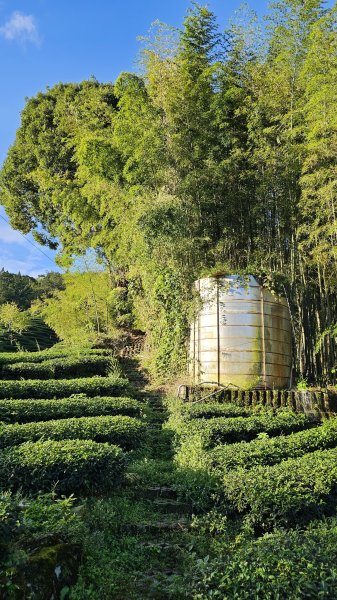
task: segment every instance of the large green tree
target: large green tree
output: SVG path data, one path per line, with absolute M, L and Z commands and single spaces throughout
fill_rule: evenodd
M 213 13 L 206 7 L 193 3 L 180 32 L 157 22 L 145 42 L 141 59 L 141 74 L 123 73 L 114 84 L 100 84 L 95 79 L 78 84 L 60 84 L 28 101 L 22 115 L 22 123 L 1 172 L 1 198 L 14 226 L 25 232 L 32 231 L 39 241 L 60 248 L 60 260 L 66 262 L 93 247 L 107 264 L 112 287 L 121 288 L 124 301 L 133 307 L 133 324 L 147 332 L 151 370 L 162 375 L 183 369 L 186 361 L 185 339 L 193 307 L 192 280 L 209 271 L 252 272 L 262 277 L 267 284 L 286 294 L 291 308 L 297 372 L 313 380 L 333 380 L 336 349 L 334 336 L 337 308 L 334 300 L 336 223 L 336 113 L 336 9 L 325 9 L 322 0 L 289 0 L 271 3 L 264 27 L 246 6 L 224 34 L 220 33 Z

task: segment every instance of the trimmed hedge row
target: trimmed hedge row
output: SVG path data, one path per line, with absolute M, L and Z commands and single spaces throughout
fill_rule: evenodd
M 268 467 L 259 467 L 246 471 L 232 471 L 225 475 L 223 480 L 225 496 L 234 510 L 240 513 L 249 513 L 250 520 L 253 524 L 265 529 L 275 525 L 285 525 L 304 522 L 335 510 L 337 498 L 337 448 L 329 450 L 321 450 Z
M 266 600 L 333 599 L 337 598 L 337 521 L 334 517 L 321 522 L 314 522 L 305 530 L 297 530 L 280 531 L 265 535 L 256 540 L 246 539 L 232 549 L 226 543 L 221 547 L 217 546 L 213 557 L 208 557 L 209 561 L 197 561 L 192 556 L 190 572 L 191 587 L 186 586 L 191 598 L 218 598 L 236 600 Z
M 11 398 L 15 399 L 34 398 L 63 398 L 70 395 L 83 393 L 90 397 L 102 395 L 119 396 L 127 394 L 132 394 L 132 389 L 127 379 L 119 377 L 111 376 L 105 378 L 101 377 L 97 377 L 68 380 L 28 380 L 16 381 L 6 380 L 0 381 L 0 398 Z
M 247 408 L 233 404 L 221 404 L 218 402 L 211 403 L 184 404 L 181 408 L 181 413 L 184 418 L 194 419 L 199 418 L 211 418 L 219 416 L 228 417 L 248 416 L 252 414 L 252 411 Z
M 134 449 L 140 446 L 144 438 L 146 425 L 139 420 L 132 417 L 124 416 L 101 416 L 97 417 L 85 417 L 37 422 L 22 424 L 5 425 L 0 428 L 0 448 L 22 444 L 27 441 L 36 441 L 42 438 L 47 439 L 59 440 L 68 439 L 89 439 L 98 442 L 108 442 L 119 446 L 126 450 Z
M 264 432 L 274 436 L 286 434 L 306 428 L 312 427 L 314 424 L 310 418 L 303 414 L 293 412 L 285 410 L 272 414 L 267 413 L 256 416 L 231 418 L 222 417 L 209 419 L 203 418 L 197 419 L 185 423 L 182 428 L 182 439 L 196 435 L 200 435 L 202 442 L 204 448 L 211 448 L 219 444 L 238 442 L 243 440 L 248 441 L 254 438 L 259 434 Z
M 210 451 L 209 455 L 211 459 L 213 466 L 225 471 L 241 468 L 249 469 L 259 465 L 271 465 L 276 464 L 289 457 L 294 458 L 321 449 L 328 449 L 337 446 L 337 418 L 334 418 L 313 429 L 297 432 L 284 437 L 283 436 L 270 439 L 259 439 L 248 442 L 243 442 L 226 446 L 220 446 Z
M 108 444 L 101 444 L 87 440 L 67 440 L 59 441 L 47 440 L 49 441 L 28 442 L 16 447 L 5 449 L 0 452 L 0 485 L 1 489 L 21 490 L 25 492 L 33 492 L 48 491 L 55 486 L 58 494 L 68 494 L 83 495 L 107 492 L 120 483 L 126 468 L 126 460 L 122 450 L 118 447 Z
M 95 356 L 72 357 L 55 358 L 37 363 L 33 362 L 20 362 L 4 365 L 2 369 L 1 374 L 3 379 L 18 379 L 22 378 L 27 379 L 55 379 L 100 376 L 105 376 L 108 372 L 111 362 L 110 357 Z
M 28 423 L 34 421 L 46 421 L 54 419 L 58 419 L 76 417 L 113 415 L 124 415 L 132 417 L 141 417 L 143 413 L 143 406 L 139 401 L 128 398 L 108 397 L 99 397 L 89 398 L 79 395 L 68 398 L 52 400 L 32 400 L 28 399 L 16 400 L 0 400 L 0 421 L 7 423 Z
M 53 347 L 47 350 L 38 352 L 0 352 L 0 372 L 4 365 L 12 364 L 20 362 L 40 363 L 46 360 L 65 358 L 71 357 L 76 358 L 92 356 L 111 356 L 111 350 L 105 349 L 92 349 L 88 348 L 78 349 L 67 349 L 63 348 L 58 349 Z

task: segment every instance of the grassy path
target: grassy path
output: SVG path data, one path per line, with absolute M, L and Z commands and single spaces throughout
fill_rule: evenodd
M 151 599 L 164 600 L 185 598 L 181 583 L 181 579 L 184 569 L 184 562 L 189 542 L 189 526 L 191 519 L 191 508 L 188 503 L 179 501 L 175 483 L 172 442 L 170 433 L 162 427 L 168 417 L 159 393 L 145 391 L 146 380 L 136 361 L 125 358 L 122 364 L 125 375 L 136 388 L 138 397 L 148 404 L 148 422 L 149 436 L 145 451 L 129 465 L 128 484 L 118 495 L 105 500 L 93 501 L 89 524 L 91 528 L 85 552 L 86 557 L 78 583 L 72 591 L 71 598 L 79 599 L 85 597 L 94 600 L 143 600 Z
M 162 427 L 168 416 L 161 397 L 157 392 L 148 393 L 143 391 L 143 382 L 136 365 L 129 362 L 125 374 L 134 385 L 140 384 L 140 396 L 144 395 L 147 399 L 149 410 L 149 420 L 150 438 L 146 456 L 138 472 L 140 478 L 133 494 L 134 502 L 146 502 L 149 510 L 149 519 L 132 524 L 137 535 L 140 551 L 145 551 L 148 561 L 148 567 L 144 572 L 135 577 L 135 597 L 147 599 L 152 598 L 164 599 L 183 597 L 179 584 L 183 569 L 185 552 L 188 541 L 188 530 L 191 514 L 191 507 L 187 504 L 179 501 L 173 481 L 174 475 L 172 440 L 170 433 Z

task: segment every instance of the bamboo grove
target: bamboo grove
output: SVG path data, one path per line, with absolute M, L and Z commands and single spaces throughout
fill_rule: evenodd
M 287 295 L 292 314 L 296 374 L 314 383 L 335 383 L 337 320 L 337 223 L 337 6 L 327 8 L 320 0 L 286 0 L 272 3 L 263 22 L 244 4 L 225 32 L 221 32 L 214 15 L 207 7 L 191 4 L 181 31 L 158 22 L 152 25 L 148 37 L 143 39 L 138 73 L 122 73 L 114 83 L 100 83 L 93 78 L 78 84 L 61 83 L 28 100 L 22 114 L 21 125 L 2 169 L 0 198 L 14 227 L 26 233 L 31 231 L 39 242 L 59 249 L 59 261 L 64 265 L 93 247 L 109 269 L 112 285 L 126 287 L 133 310 L 133 326 L 146 331 L 152 372 L 161 375 L 183 371 L 186 365 L 186 338 L 193 307 L 191 290 L 193 280 L 203 274 L 215 272 L 253 273 L 262 279 L 266 285 Z

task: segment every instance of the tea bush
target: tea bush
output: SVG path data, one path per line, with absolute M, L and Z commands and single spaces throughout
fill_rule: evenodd
M 53 419 L 59 419 L 73 417 L 98 416 L 109 415 L 124 415 L 132 417 L 141 417 L 143 414 L 143 405 L 139 401 L 128 398 L 108 397 L 98 397 L 88 398 L 85 396 L 75 395 L 69 398 L 66 398 L 53 400 L 41 399 L 32 400 L 28 399 L 16 400 L 0 400 L 0 421 L 7 423 L 26 423 L 34 421 L 47 421 Z
M 47 360 L 73 357 L 74 359 L 82 357 L 101 356 L 111 356 L 111 350 L 105 349 L 79 348 L 67 348 L 56 346 L 43 351 L 31 352 L 0 352 L 0 373 L 4 365 L 24 362 L 35 363 L 39 363 Z
M 98 442 L 108 442 L 119 446 L 126 450 L 130 450 L 139 447 L 144 438 L 145 430 L 145 424 L 139 420 L 132 417 L 124 416 L 108 416 L 88 417 L 54 420 L 21 424 L 5 425 L 0 427 L 0 448 L 4 448 L 8 446 L 18 445 L 27 441 L 36 441 L 42 438 L 47 439 L 59 440 L 68 439 L 89 439 Z
M 0 597 L 12 600 L 23 598 L 50 598 L 52 594 L 73 582 L 76 577 L 81 554 L 80 550 L 85 533 L 85 528 L 81 516 L 82 510 L 76 504 L 74 496 L 58 498 L 52 493 L 44 494 L 34 498 L 8 492 L 0 492 Z
M 186 403 L 181 406 L 181 413 L 184 418 L 192 419 L 201 418 L 210 418 L 223 416 L 224 417 L 230 417 L 247 416 L 252 414 L 252 411 L 247 408 L 233 404 L 221 404 L 217 402 L 209 403 L 200 403 L 192 404 Z
M 277 437 L 270 439 L 259 439 L 248 442 L 243 442 L 226 446 L 220 446 L 210 451 L 210 456 L 213 466 L 222 470 L 227 471 L 240 468 L 248 469 L 258 465 L 272 465 L 278 463 L 287 458 L 292 457 L 299 457 L 305 454 L 316 450 L 332 448 L 337 446 L 337 418 L 334 418 L 313 429 L 302 431 L 285 436 Z
M 37 492 L 50 491 L 54 486 L 58 494 L 66 494 L 85 495 L 97 493 L 101 494 L 111 490 L 120 483 L 125 472 L 126 460 L 123 451 L 117 446 L 99 443 L 89 440 L 64 440 L 60 441 L 48 440 L 47 441 L 29 442 L 10 448 L 5 449 L 0 452 L 0 489 L 22 490 L 24 492 Z
M 216 598 L 236 600 L 284 600 L 315 599 L 322 598 L 332 600 L 337 597 L 337 572 L 335 567 L 337 559 L 337 520 L 332 517 L 322 522 L 314 522 L 305 530 L 296 529 L 265 534 L 258 539 L 244 539 L 235 544 L 217 543 L 212 555 L 199 559 L 194 555 L 190 556 L 188 571 L 184 586 L 189 598 L 196 600 L 204 600 Z
M 63 380 L 24 380 L 16 381 L 6 380 L 0 381 L 0 398 L 11 398 L 15 399 L 26 398 L 63 398 L 70 395 L 83 393 L 91 397 L 102 395 L 118 396 L 128 394 L 132 394 L 132 389 L 127 379 L 112 376 L 107 378 L 99 377 Z
M 268 413 L 255 416 L 230 418 L 221 417 L 208 419 L 204 418 L 196 419 L 183 425 L 181 430 L 182 440 L 197 435 L 201 437 L 204 448 L 213 447 L 218 444 L 231 443 L 255 438 L 259 434 L 263 432 L 273 436 L 286 434 L 306 428 L 312 427 L 315 423 L 306 415 L 285 410 L 276 412 L 276 414 Z
M 318 517 L 335 509 L 337 498 L 337 448 L 329 450 L 320 450 L 303 456 L 299 458 L 289 459 L 276 465 L 264 467 L 256 467 L 247 471 L 243 470 L 232 471 L 225 475 L 223 480 L 225 496 L 231 507 L 239 513 L 249 513 L 249 519 L 254 525 L 264 529 L 276 524 L 287 525 L 291 523 L 299 523 Z
M 36 363 L 34 362 L 18 362 L 11 364 L 4 365 L 1 372 L 3 379 L 49 379 L 54 378 L 56 379 L 82 377 L 90 377 L 99 375 L 103 376 L 107 374 L 109 370 L 111 358 L 102 356 L 83 356 L 79 358 L 73 357 L 55 358 Z

